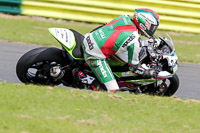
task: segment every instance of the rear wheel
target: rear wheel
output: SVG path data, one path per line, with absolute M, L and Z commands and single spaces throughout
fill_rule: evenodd
M 17 75 L 21 82 L 25 83 L 29 83 L 47 85 L 56 85 L 60 84 L 60 81 L 56 80 L 55 79 L 55 78 L 51 76 L 50 71 L 53 63 L 54 66 L 57 65 L 63 66 L 69 64 L 66 58 L 63 57 L 62 50 L 56 48 L 50 47 L 40 47 L 42 48 L 37 48 L 30 51 L 23 55 L 19 60 L 16 67 L 16 71 Z M 68 75 L 69 77 L 72 75 Z

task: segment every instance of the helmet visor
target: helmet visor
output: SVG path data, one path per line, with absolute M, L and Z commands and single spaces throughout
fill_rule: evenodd
M 151 32 L 151 36 L 153 36 L 156 31 L 158 27 L 158 25 L 151 24 L 150 30 L 149 31 Z

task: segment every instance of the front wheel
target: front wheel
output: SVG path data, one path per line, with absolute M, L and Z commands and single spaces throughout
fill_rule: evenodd
M 177 75 L 178 74 L 174 74 L 172 78 L 171 76 L 171 78 L 159 81 L 158 80 L 157 87 L 154 83 L 154 85 L 151 85 L 147 88 L 151 88 L 148 90 L 151 90 L 151 93 L 153 90 L 153 94 L 163 96 L 171 96 L 178 90 L 179 84 L 179 79 Z
M 176 94 L 174 93 L 178 90 L 179 84 L 179 79 L 176 73 L 173 77 L 169 78 L 170 83 L 167 89 L 164 94 L 164 96 L 172 96 L 174 94 Z
M 21 82 L 25 83 L 29 83 L 47 85 L 56 85 L 60 84 L 60 82 L 55 80 L 50 74 L 50 70 L 51 64 L 56 64 L 62 66 L 69 64 L 66 58 L 63 57 L 62 50 L 61 50 L 57 48 L 49 47 L 42 47 L 38 48 L 31 50 L 23 55 L 19 60 L 16 66 L 16 72 L 18 77 Z

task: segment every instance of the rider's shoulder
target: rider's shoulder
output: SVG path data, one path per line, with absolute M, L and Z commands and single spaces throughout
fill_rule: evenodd
M 139 41 L 137 40 L 141 37 L 140 36 L 137 31 L 126 31 L 122 33 L 121 32 L 120 37 L 126 39 L 130 38 L 134 41 Z
M 139 35 L 137 29 L 136 31 L 132 30 L 134 31 L 126 31 L 122 33 L 127 35 L 128 36 L 132 36 L 130 35 L 134 36 L 133 35 L 138 38 L 141 36 Z

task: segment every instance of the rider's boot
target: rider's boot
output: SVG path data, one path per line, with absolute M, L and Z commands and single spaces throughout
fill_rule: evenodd
M 113 93 L 117 93 L 121 90 L 117 89 L 114 89 L 116 90 L 108 90 L 107 92 Z
M 106 89 L 105 85 L 100 83 L 101 82 L 97 81 L 99 80 L 85 73 L 78 68 L 74 68 L 72 71 L 73 79 L 74 77 L 73 87 L 77 87 L 81 89 L 88 88 L 86 89 L 90 89 L 94 91 L 105 91 Z
M 74 80 L 74 84 L 73 82 L 74 87 L 77 87 L 81 89 L 86 88 L 84 87 L 90 88 L 92 84 L 95 79 L 95 78 L 90 76 L 86 74 L 78 68 L 74 68 L 72 71 L 73 78 Z
M 83 84 L 81 79 L 85 77 L 85 74 L 80 71 L 79 68 L 75 68 L 72 70 L 73 80 L 73 87 L 77 87 L 81 89 L 85 88 L 84 87 L 84 84 Z

